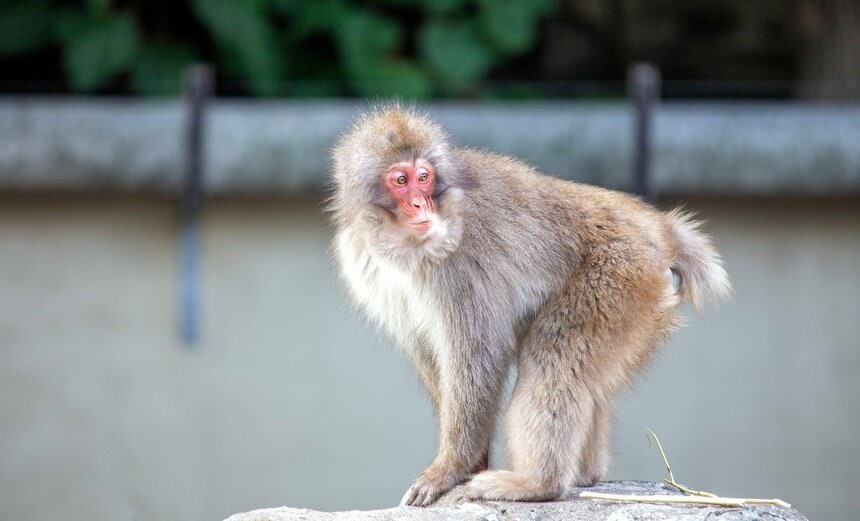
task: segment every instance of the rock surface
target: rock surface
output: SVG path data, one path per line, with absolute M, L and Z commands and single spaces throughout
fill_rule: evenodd
M 610 520 L 614 521 L 637 520 L 659 521 L 664 520 L 696 521 L 701 520 L 740 521 L 766 520 L 805 521 L 805 517 L 795 509 L 766 505 L 738 507 L 720 507 L 707 505 L 643 503 L 630 503 L 580 498 L 578 494 L 584 490 L 607 493 L 622 494 L 651 495 L 680 494 L 677 490 L 662 484 L 646 482 L 623 481 L 601 483 L 589 489 L 578 489 L 563 501 L 525 503 L 486 501 L 469 502 L 462 495 L 461 487 L 455 488 L 430 508 L 402 507 L 371 511 L 322 512 L 312 510 L 284 507 L 264 509 L 233 515 L 227 521 L 319 521 L 337 519 L 370 521 L 397 520 L 432 521 L 457 520 L 463 521 L 542 520 L 579 520 L 583 521 Z

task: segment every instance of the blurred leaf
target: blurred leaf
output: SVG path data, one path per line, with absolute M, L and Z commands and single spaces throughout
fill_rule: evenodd
M 416 64 L 400 60 L 387 60 L 374 67 L 369 67 L 363 71 L 362 75 L 352 83 L 359 93 L 366 96 L 395 97 L 406 99 L 416 99 L 427 98 L 431 93 L 431 83 L 426 72 Z
M 376 0 L 375 3 L 381 6 L 386 5 L 404 7 L 419 7 L 424 4 L 423 0 Z
M 293 41 L 289 31 L 282 31 L 281 36 L 281 48 L 291 56 L 291 67 L 286 77 L 292 79 L 313 77 L 320 79 L 339 81 L 343 81 L 345 75 L 334 45 L 330 45 L 327 49 L 320 45 L 309 45 L 305 42 L 300 42 Z
M 482 94 L 491 99 L 518 100 L 529 100 L 543 98 L 547 97 L 548 93 L 536 86 L 531 84 L 526 85 L 518 84 L 503 84 L 482 90 Z
M 375 66 L 380 60 L 398 47 L 402 39 L 402 28 L 394 21 L 366 11 L 358 10 L 349 16 L 344 17 L 338 26 L 335 35 L 338 45 L 339 52 L 350 75 L 355 76 L 365 68 Z
M 110 0 L 86 0 L 86 4 L 88 12 L 92 15 L 97 17 L 105 14 L 108 12 L 110 5 Z
M 272 4 L 272 0 L 240 0 L 251 8 L 255 10 L 263 12 L 267 11 Z
M 17 2 L 0 7 L 0 55 L 8 55 L 29 52 L 38 48 L 47 42 L 50 36 L 50 7 L 47 1 L 38 0 L 29 2 Z
M 306 3 L 302 0 L 270 0 L 272 8 L 275 12 L 293 15 L 299 12 L 306 7 Z
M 103 0 L 0 0 L 0 56 L 15 56 L 56 43 L 63 50 L 63 66 L 72 89 L 86 91 L 101 88 L 119 74 L 130 73 L 129 86 L 133 91 L 150 95 L 169 95 L 181 91 L 181 71 L 195 59 L 192 48 L 179 44 L 189 37 L 162 32 L 160 16 L 191 13 L 206 30 L 209 40 L 195 47 L 215 61 L 229 91 L 236 92 L 229 80 L 242 81 L 239 91 L 249 90 L 256 95 L 271 95 L 288 90 L 306 93 L 357 93 L 375 96 L 425 97 L 441 89 L 444 93 L 462 93 L 497 66 L 535 46 L 542 17 L 551 10 L 556 0 L 192 0 L 167 10 L 142 8 L 146 4 Z M 161 34 L 157 44 L 144 43 L 137 27 L 146 27 Z M 134 5 L 134 9 L 120 14 L 117 6 Z M 207 49 L 210 40 L 216 49 Z
M 194 53 L 186 47 L 168 43 L 161 43 L 148 46 L 144 48 L 132 73 L 131 84 L 135 92 L 147 95 L 158 96 L 177 95 L 181 93 L 183 84 L 183 75 L 188 66 L 195 61 Z
M 138 45 L 137 29 L 133 19 L 125 14 L 117 14 L 103 19 L 89 19 L 77 34 L 71 33 L 68 37 L 64 63 L 73 88 L 80 91 L 92 90 L 102 85 L 113 76 L 127 69 L 136 56 Z
M 430 83 L 426 73 L 417 64 L 393 58 L 402 43 L 403 31 L 400 25 L 395 21 L 366 10 L 355 9 L 351 14 L 342 18 L 334 34 L 338 45 L 339 54 L 350 79 L 350 83 L 360 94 L 370 96 L 397 96 L 413 98 L 424 98 L 430 93 Z
M 479 21 L 481 28 L 495 48 L 506 54 L 519 54 L 532 48 L 536 41 L 540 18 L 552 9 L 553 5 L 551 0 L 539 0 L 526 2 L 518 0 L 480 0 Z
M 493 54 L 484 44 L 474 23 L 466 21 L 454 21 L 437 20 L 427 23 L 421 30 L 419 36 L 419 45 L 422 56 L 433 70 L 451 90 L 461 90 L 483 77 L 489 71 L 493 61 Z
M 465 0 L 427 0 L 422 3 L 424 7 L 425 11 L 436 14 L 447 14 L 461 10 L 467 3 Z
M 51 29 L 54 37 L 65 45 L 67 45 L 82 33 L 86 32 L 89 29 L 91 22 L 90 18 L 82 9 L 74 7 L 67 7 L 59 9 L 55 12 Z
M 390 61 L 382 64 L 379 70 L 382 87 L 374 94 L 387 97 L 396 96 L 402 98 L 427 98 L 431 93 L 431 83 L 427 73 L 415 63 L 403 61 Z
M 337 97 L 344 94 L 342 82 L 322 81 L 306 81 L 290 84 L 287 90 L 287 95 L 292 98 L 316 98 Z
M 468 2 L 468 0 L 375 0 L 375 3 L 389 6 L 413 8 L 436 14 L 447 14 L 462 9 Z
M 317 0 L 304 5 L 298 12 L 296 21 L 293 28 L 298 39 L 304 38 L 312 33 L 334 30 L 346 16 L 350 9 L 342 0 Z
M 196 15 L 210 31 L 218 46 L 235 60 L 247 76 L 249 86 L 257 95 L 271 95 L 277 93 L 283 62 L 275 31 L 259 3 L 256 7 L 253 3 L 236 0 L 193 0 L 193 8 Z

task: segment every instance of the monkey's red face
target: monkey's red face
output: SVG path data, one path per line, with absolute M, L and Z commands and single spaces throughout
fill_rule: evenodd
M 386 173 L 383 181 L 386 188 L 396 202 L 399 209 L 399 217 L 402 225 L 406 227 L 410 232 L 422 235 L 432 228 L 435 218 L 436 207 L 432 196 L 435 184 L 435 175 L 432 165 L 422 160 L 418 160 L 413 163 L 409 162 L 402 162 L 391 166 Z

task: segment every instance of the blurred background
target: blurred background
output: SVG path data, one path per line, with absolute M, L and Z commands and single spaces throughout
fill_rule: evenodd
M 682 204 L 700 214 L 719 246 L 736 289 L 733 302 L 689 320 L 617 407 L 612 478 L 660 480 L 666 475 L 659 454 L 645 439 L 646 426 L 659 433 L 679 482 L 725 495 L 781 497 L 815 521 L 856 518 L 860 512 L 860 102 L 860 4 L 854 0 L 535 0 L 193 0 L 189 1 L 5 0 L 0 5 L 0 519 L 219 519 L 236 512 L 278 505 L 334 510 L 392 507 L 436 450 L 432 409 L 406 361 L 351 309 L 331 267 L 329 226 L 322 210 L 330 146 L 369 100 L 394 96 L 414 101 L 447 126 L 458 143 L 523 157 L 552 175 L 638 193 L 666 209 Z M 493 462 L 504 464 L 501 438 Z

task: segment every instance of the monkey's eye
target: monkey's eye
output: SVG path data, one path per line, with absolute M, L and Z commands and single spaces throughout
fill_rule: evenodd
M 396 177 L 395 182 L 398 185 L 402 186 L 406 184 L 407 182 L 407 177 L 404 175 L 400 175 Z
M 424 170 L 421 170 L 418 175 L 418 178 L 417 176 L 419 182 L 425 182 L 428 180 L 429 176 L 428 172 Z

